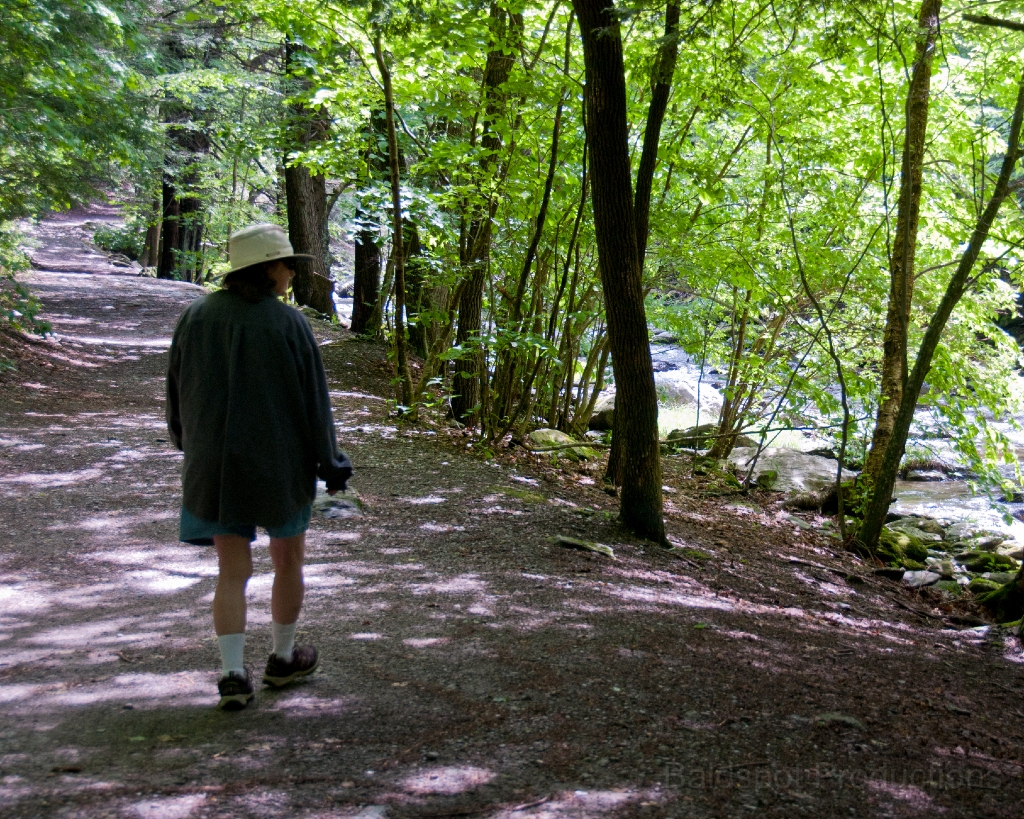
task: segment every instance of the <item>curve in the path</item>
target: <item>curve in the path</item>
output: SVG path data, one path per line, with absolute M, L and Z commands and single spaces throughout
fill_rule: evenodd
M 101 204 L 91 204 L 67 212 L 48 214 L 39 224 L 24 223 L 20 226 L 29 239 L 28 255 L 33 268 L 40 271 L 85 274 L 137 275 L 140 269 L 139 265 L 106 253 L 93 244 L 92 237 L 99 226 L 118 227 L 123 225 L 122 215 L 116 206 Z

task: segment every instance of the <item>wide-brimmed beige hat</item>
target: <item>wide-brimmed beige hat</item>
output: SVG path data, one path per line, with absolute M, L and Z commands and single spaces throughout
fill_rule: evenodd
M 229 238 L 228 251 L 230 267 L 228 274 L 265 262 L 295 258 L 310 260 L 315 259 L 312 255 L 295 253 L 291 244 L 282 226 L 267 223 L 252 225 L 232 233 Z

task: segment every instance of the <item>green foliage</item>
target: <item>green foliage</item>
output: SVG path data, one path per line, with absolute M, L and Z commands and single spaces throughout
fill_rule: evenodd
M 132 260 L 138 260 L 141 256 L 145 239 L 145 231 L 131 224 L 120 227 L 110 227 L 102 224 L 95 232 L 93 236 L 93 242 L 100 248 L 109 252 L 119 253 Z
M 38 318 L 40 304 L 37 298 L 22 284 L 16 280 L 16 274 L 28 268 L 28 259 L 20 247 L 21 235 L 9 225 L 0 223 L 0 329 L 30 332 L 42 335 L 50 331 L 49 323 Z
M 36 214 L 48 208 L 65 208 L 78 201 L 91 199 L 108 182 L 113 164 L 131 162 L 148 134 L 142 117 L 144 107 L 138 95 L 136 77 L 119 56 L 130 44 L 133 33 L 127 19 L 141 10 L 128 0 L 106 4 L 85 0 L 9 0 L 0 16 L 0 133 L 0 220 Z

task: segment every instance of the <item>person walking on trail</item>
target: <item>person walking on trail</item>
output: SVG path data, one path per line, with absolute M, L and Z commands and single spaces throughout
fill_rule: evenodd
M 260 223 L 233 233 L 229 240 L 229 269 L 221 290 L 193 301 L 181 315 L 173 336 L 167 380 L 167 422 L 173 444 L 184 453 L 180 540 L 191 544 L 215 546 L 220 569 L 213 604 L 213 619 L 222 658 L 219 708 L 240 711 L 255 697 L 252 681 L 243 661 L 246 623 L 245 589 L 252 572 L 251 546 L 257 525 L 268 530 L 274 574 L 271 602 L 273 649 L 261 680 L 279 688 L 315 671 L 320 658 L 312 645 L 295 645 L 295 633 L 304 593 L 303 568 L 305 540 L 318 476 L 326 482 L 328 495 L 344 490 L 352 472 L 351 462 L 337 447 L 326 378 L 317 343 L 305 316 L 276 297 L 286 295 L 296 259 L 309 257 L 295 253 L 281 226 Z

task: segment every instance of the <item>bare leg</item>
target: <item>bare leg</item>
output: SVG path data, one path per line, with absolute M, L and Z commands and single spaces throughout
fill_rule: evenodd
M 305 533 L 287 538 L 270 538 L 270 554 L 275 570 L 275 576 L 272 589 L 271 612 L 273 621 L 283 625 L 289 625 L 297 621 L 302 606 L 304 591 L 303 569 Z
M 235 535 L 221 535 L 213 537 L 219 560 L 219 574 L 213 604 L 213 616 L 216 635 L 240 634 L 245 632 L 246 624 L 246 609 L 245 592 L 247 583 L 252 574 L 252 562 L 250 544 L 247 538 Z

